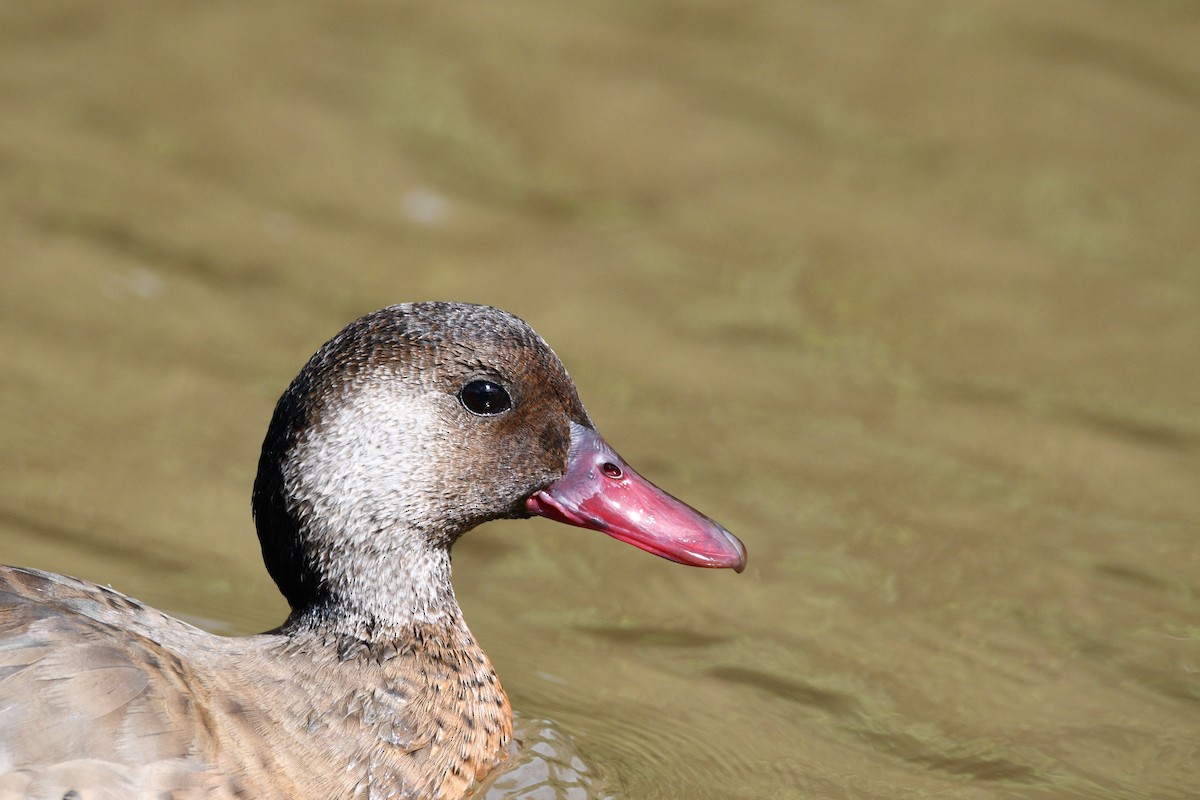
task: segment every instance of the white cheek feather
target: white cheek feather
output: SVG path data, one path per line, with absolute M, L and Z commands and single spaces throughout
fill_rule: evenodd
M 347 605 L 380 622 L 433 622 L 458 613 L 450 582 L 449 552 L 444 542 L 436 542 L 439 521 L 436 509 L 445 502 L 447 491 L 444 458 L 449 440 L 438 395 L 399 386 L 394 374 L 378 374 L 361 377 L 336 408 L 327 408 L 318 425 L 303 433 L 285 469 L 286 492 L 310 528 L 310 543 L 327 586 Z

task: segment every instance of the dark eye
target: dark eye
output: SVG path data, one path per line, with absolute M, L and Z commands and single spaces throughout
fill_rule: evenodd
M 459 392 L 459 398 L 465 408 L 472 413 L 480 415 L 496 415 L 508 410 L 512 407 L 511 397 L 503 387 L 489 380 L 476 380 L 465 385 Z

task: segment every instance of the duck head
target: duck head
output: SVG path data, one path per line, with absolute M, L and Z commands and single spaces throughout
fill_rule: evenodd
M 449 581 L 449 546 L 463 533 L 487 519 L 541 516 L 602 532 L 668 559 L 693 566 L 743 568 L 747 557 L 741 542 L 722 527 L 636 474 L 596 432 L 565 369 L 546 343 L 518 317 L 490 307 L 451 303 L 417 303 L 388 307 L 350 323 L 313 356 L 279 400 L 263 446 L 253 497 L 254 515 L 266 566 L 296 614 L 332 607 L 380 622 L 433 621 L 458 612 Z

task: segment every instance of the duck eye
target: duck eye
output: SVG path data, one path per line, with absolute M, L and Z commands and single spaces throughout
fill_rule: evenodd
M 463 406 L 469 411 L 478 415 L 496 415 L 508 410 L 513 406 L 510 396 L 504 388 L 496 383 L 488 380 L 476 380 L 465 385 L 459 392 L 459 398 Z

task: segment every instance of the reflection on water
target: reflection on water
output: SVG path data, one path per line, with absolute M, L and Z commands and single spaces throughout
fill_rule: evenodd
M 271 629 L 287 610 L 261 567 L 248 498 L 262 435 L 277 396 L 318 344 L 360 313 L 402 300 L 456 299 L 500 305 L 528 319 L 561 355 L 605 437 L 638 471 L 731 528 L 751 552 L 744 575 L 682 569 L 599 535 L 526 520 L 484 526 L 455 547 L 456 593 L 522 718 L 525 750 L 482 796 L 664 798 L 1188 798 L 1200 795 L 1200 520 L 1200 227 L 1200 55 L 1195 4 L 719 3 L 393 5 L 363 2 L 105 6 L 67 1 L 0 5 L 0 558 L 96 580 L 227 632 Z
M 487 777 L 471 796 L 477 800 L 612 800 L 603 782 L 577 752 L 570 738 L 548 720 L 526 719 L 517 713 L 514 722 L 514 737 L 520 745 L 512 759 Z

